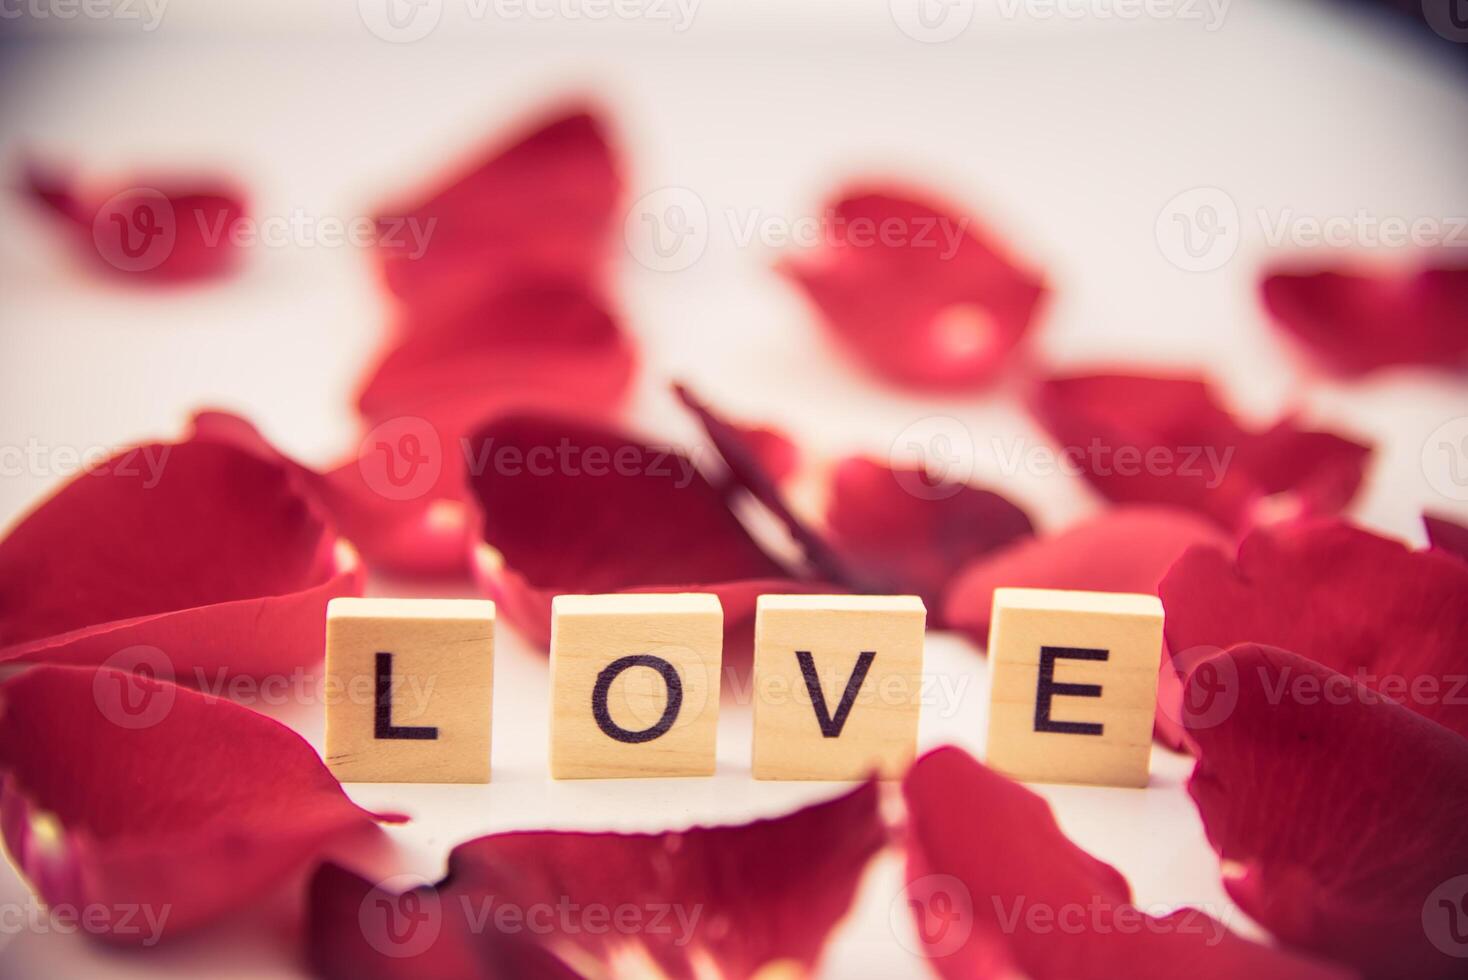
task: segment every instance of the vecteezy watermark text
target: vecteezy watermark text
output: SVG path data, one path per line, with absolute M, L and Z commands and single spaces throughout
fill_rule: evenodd
M 160 941 L 172 910 L 170 905 L 155 906 L 147 903 L 90 903 L 79 905 L 67 902 L 44 904 L 31 897 L 21 902 L 0 903 L 0 949 L 20 934 L 84 934 L 101 937 L 125 938 L 143 947 L 152 947 Z
M 1031 20 L 1039 22 L 1118 22 L 1169 21 L 1198 24 L 1207 32 L 1217 31 L 1223 25 L 1231 0 L 997 0 L 997 6 L 990 9 L 1006 21 Z M 974 18 L 976 0 L 889 0 L 890 13 L 899 30 L 908 37 L 924 43 L 941 43 L 958 37 L 966 32 Z
M 11 21 L 25 19 L 38 22 L 53 20 L 59 21 L 92 20 L 137 21 L 144 32 L 152 32 L 161 24 L 169 0 L 0 0 L 0 21 Z
M 1021 438 L 989 438 L 986 465 L 1009 477 L 1024 474 L 1039 477 L 1064 476 L 1135 477 L 1143 475 L 1200 482 L 1210 490 L 1223 484 L 1237 447 L 1212 445 L 1141 445 L 1110 443 L 1094 437 L 1086 445 L 1054 446 Z M 909 493 L 924 499 L 942 499 L 957 494 L 978 470 L 982 450 L 969 426 L 952 416 L 924 416 L 905 427 L 892 442 L 888 458 L 896 481 Z
M 1170 263 L 1185 271 L 1206 272 L 1221 268 L 1233 258 L 1246 231 L 1255 227 L 1268 247 L 1421 249 L 1441 247 L 1468 247 L 1468 215 L 1388 214 L 1361 207 L 1345 213 L 1310 213 L 1290 207 L 1241 210 L 1233 196 L 1219 187 L 1191 188 L 1172 197 L 1158 213 L 1153 229 L 1160 252 Z
M 561 21 L 569 22 L 618 20 L 668 25 L 674 33 L 683 33 L 692 26 L 701 0 L 451 0 L 453 12 L 472 22 Z M 369 31 L 380 39 L 394 43 L 409 43 L 423 39 L 432 33 L 443 18 L 446 0 L 358 0 L 359 15 Z
M 152 489 L 160 481 L 172 447 L 167 445 L 153 445 L 127 448 L 99 445 L 81 447 L 45 443 L 31 437 L 23 444 L 0 445 L 0 477 L 36 476 L 50 478 L 67 478 L 83 472 L 90 476 L 110 476 L 140 479 L 143 489 Z
M 962 244 L 969 221 L 967 217 L 953 219 L 940 215 L 890 216 L 882 218 L 844 215 L 831 208 L 807 214 L 785 214 L 757 208 L 728 208 L 712 213 L 699 193 L 685 187 L 664 187 L 642 195 L 630 208 L 624 222 L 624 238 L 629 252 L 638 263 L 660 273 L 680 271 L 695 265 L 715 238 L 735 249 L 840 246 L 856 248 L 897 248 L 930 251 L 943 261 L 953 259 Z
M 412 875 L 399 875 L 380 883 L 376 889 L 367 893 L 359 906 L 358 924 L 366 941 L 381 954 L 395 958 L 407 958 L 423 954 L 434 945 L 442 931 L 446 916 L 453 916 L 470 935 L 593 936 L 659 936 L 678 948 L 692 943 L 704 910 L 702 904 L 662 903 L 618 903 L 578 902 L 564 894 L 552 900 L 524 903 L 504 900 L 495 896 L 458 895 L 453 903 L 444 900 L 437 888 Z

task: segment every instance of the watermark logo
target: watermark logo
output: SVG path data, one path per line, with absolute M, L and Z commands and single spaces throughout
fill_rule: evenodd
M 1223 26 L 1230 0 L 998 0 L 1000 13 L 1005 19 L 1012 20 L 1022 17 L 1043 21 L 1061 20 L 1066 21 L 1171 21 L 1202 24 L 1204 31 L 1211 33 Z
M 1429 941 L 1441 952 L 1451 957 L 1468 960 L 1468 875 L 1459 875 L 1442 883 L 1428 897 L 1422 909 L 1422 924 Z
M 674 272 L 688 269 L 701 258 L 708 245 L 710 229 L 707 209 L 701 197 L 692 190 L 682 187 L 664 187 L 643 195 L 631 206 L 624 223 L 624 236 L 629 252 L 638 263 L 654 271 Z
M 103 716 L 120 728 L 136 730 L 152 727 L 165 719 L 172 709 L 176 695 L 172 662 L 161 649 L 147 645 L 136 645 L 121 650 L 106 659 L 98 672 L 94 675 L 93 688 L 94 701 Z
M 950 875 L 936 874 L 923 876 L 908 883 L 899 893 L 889 909 L 890 925 L 899 942 L 908 952 L 921 957 L 942 958 L 961 950 L 973 931 L 974 919 L 972 896 L 966 885 L 958 878 Z
M 975 448 L 971 432 L 962 422 L 952 416 L 928 416 L 912 423 L 903 429 L 894 440 L 889 450 L 889 463 L 900 486 L 912 496 L 926 500 L 946 499 L 958 493 L 973 474 L 975 455 Z
M 1236 253 L 1241 237 L 1241 223 L 1238 208 L 1231 196 L 1217 187 L 1200 187 L 1181 192 L 1169 200 L 1158 214 L 1154 229 L 1157 245 L 1165 258 L 1180 269 L 1192 272 L 1213 271 L 1225 265 Z
M 359 15 L 370 32 L 382 40 L 394 43 L 410 43 L 424 38 L 436 28 L 442 16 L 442 0 L 358 0 Z
M 957 37 L 967 29 L 973 19 L 975 7 L 974 0 L 889 0 L 890 12 L 894 22 L 902 33 L 914 40 L 924 43 L 942 43 Z
M 1159 249 L 1167 260 L 1184 271 L 1205 272 L 1219 269 L 1233 259 L 1245 228 L 1256 228 L 1269 248 L 1404 249 L 1425 249 L 1445 247 L 1468 247 L 1468 216 L 1380 214 L 1361 207 L 1350 213 L 1323 214 L 1302 212 L 1292 208 L 1258 208 L 1245 217 L 1232 197 L 1217 187 L 1194 188 L 1173 197 L 1158 214 L 1154 231 Z
M 416 875 L 404 874 L 391 877 L 379 883 L 376 889 L 369 891 L 360 904 L 358 919 L 362 934 L 372 948 L 383 955 L 394 958 L 407 958 L 423 954 L 438 940 L 442 927 L 443 917 L 440 896 L 431 883 Z
M 1434 31 L 1447 40 L 1459 43 L 1468 43 L 1468 0 L 1423 0 L 1422 7 L 1424 18 Z
M 1159 707 L 1170 720 L 1186 731 L 1199 731 L 1214 728 L 1231 717 L 1237 705 L 1240 693 L 1240 678 L 1235 660 L 1215 646 L 1198 646 L 1172 654 L 1170 664 L 1164 663 L 1162 669 L 1174 671 L 1180 680 L 1179 699 L 1159 698 Z
M 358 467 L 367 486 L 382 497 L 396 501 L 420 499 L 437 485 L 443 466 L 443 447 L 437 430 L 428 420 L 414 416 L 401 416 L 382 422 L 371 430 L 358 446 Z
M 1454 501 L 1468 501 L 1468 415 L 1450 420 L 1437 428 L 1424 442 L 1421 455 L 1422 470 L 1430 486 L 1441 495 Z
M 92 223 L 93 240 L 100 257 L 123 272 L 145 272 L 156 268 L 172 254 L 177 241 L 177 220 L 173 206 L 165 195 L 151 188 L 130 188 L 111 197 L 97 210 Z

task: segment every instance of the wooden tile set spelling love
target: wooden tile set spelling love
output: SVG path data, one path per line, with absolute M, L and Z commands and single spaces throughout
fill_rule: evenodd
M 989 639 L 990 701 L 988 763 L 1021 780 L 1140 786 L 1147 784 L 1164 612 L 1156 596 L 1030 589 L 998 589 L 995 594 Z M 560 595 L 553 600 L 550 663 L 550 770 L 554 778 L 709 776 L 714 772 L 724 616 L 717 595 L 689 594 Z M 839 780 L 900 776 L 915 756 L 923 683 L 924 604 L 914 596 L 766 595 L 758 598 L 754 642 L 752 773 L 755 778 Z M 371 697 L 334 696 L 326 707 L 326 762 L 342 782 L 488 782 L 490 773 L 495 606 L 486 600 L 339 598 L 329 603 L 326 635 L 329 690 L 370 689 Z

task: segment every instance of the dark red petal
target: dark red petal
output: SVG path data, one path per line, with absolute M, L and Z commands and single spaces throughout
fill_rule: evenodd
M 46 902 L 108 913 L 107 928 L 87 931 L 118 944 L 142 944 L 157 938 L 147 926 L 149 912 L 170 937 L 205 923 L 247 903 L 298 870 L 342 835 L 370 827 L 374 819 L 398 821 L 402 816 L 369 814 L 349 801 L 309 744 L 285 726 L 243 707 L 138 674 L 104 669 L 42 666 L 0 684 L 0 821 L 10 858 Z
M 828 238 L 813 254 L 790 261 L 784 268 L 805 290 L 833 334 L 865 367 L 891 381 L 920 388 L 969 389 L 992 380 L 1020 345 L 1046 292 L 1039 276 L 1010 259 L 1005 247 L 973 219 L 947 207 L 903 192 L 880 190 L 849 195 L 827 207 L 825 228 Z
M 477 297 L 508 287 L 528 276 L 595 282 L 607 256 L 621 184 L 618 163 L 604 135 L 605 124 L 588 110 L 578 106 L 536 123 L 507 146 L 498 146 L 420 199 L 386 207 L 378 219 L 378 255 L 388 287 L 414 312 L 414 328 L 426 328 L 439 317 L 450 318 Z
M 192 439 L 235 446 L 289 470 L 324 511 L 330 514 L 340 533 L 355 547 L 371 570 L 419 576 L 464 576 L 468 570 L 466 557 L 475 533 L 467 508 L 461 501 L 433 495 L 444 464 L 441 446 L 433 442 L 434 432 L 426 421 L 410 420 L 377 428 L 360 442 L 357 457 L 321 473 L 285 456 L 246 420 L 226 412 L 202 412 L 194 418 Z
M 939 610 L 939 595 L 967 562 L 1031 537 L 1034 529 L 1026 513 L 999 494 L 964 484 L 933 483 L 921 469 L 894 469 L 867 459 L 851 458 L 839 463 L 833 476 L 827 521 L 834 545 L 863 581 L 878 583 L 885 591 L 920 594 L 930 609 Z
M 437 885 L 399 894 L 329 866 L 318 873 L 311 892 L 310 958 L 322 977 L 379 978 L 613 975 L 688 978 L 713 974 L 732 980 L 752 977 L 773 963 L 802 975 L 816 965 L 829 932 L 845 915 L 868 863 L 885 843 L 876 785 L 868 783 L 841 797 L 776 818 L 740 825 L 653 834 L 518 832 L 483 837 L 457 846 L 450 856 L 448 876 Z M 521 918 L 495 917 L 504 908 Z
M 943 606 L 945 621 L 983 645 L 987 640 L 994 589 L 1002 587 L 1015 587 L 1145 593 L 1156 594 L 1163 575 L 1184 552 L 1194 545 L 1219 549 L 1230 547 L 1230 539 L 1208 521 L 1187 511 L 1159 507 L 1123 506 L 1108 510 L 1054 535 L 1022 539 L 966 565 L 946 592 Z
M 268 677 L 318 662 L 321 656 L 321 622 L 330 597 L 361 593 L 363 570 L 352 549 L 343 546 L 288 470 L 235 447 L 194 441 L 175 445 L 152 444 L 122 453 L 78 476 L 21 521 L 0 544 L 0 661 L 100 664 L 140 643 L 156 649 L 179 681 L 191 683 L 225 674 Z
M 791 579 L 786 569 L 766 554 L 730 510 L 723 494 L 706 480 L 689 457 L 672 447 L 651 446 L 615 431 L 561 418 L 521 415 L 501 417 L 481 428 L 470 440 L 469 451 L 481 458 L 470 482 L 482 515 L 483 548 L 475 555 L 479 578 L 503 605 L 504 615 L 534 638 L 548 637 L 549 598 L 552 594 L 674 590 L 723 591 L 728 599 L 760 588 L 776 592 L 775 581 Z M 726 632 L 740 626 L 738 603 L 725 609 Z M 792 592 L 800 586 L 786 582 Z
M 1446 696 L 1454 678 L 1468 674 L 1468 564 L 1442 551 L 1412 552 L 1404 545 L 1336 520 L 1281 525 L 1252 533 L 1240 544 L 1236 560 L 1216 550 L 1194 549 L 1179 560 L 1162 582 L 1161 593 L 1167 613 L 1165 633 L 1174 660 L 1193 651 L 1222 649 L 1245 641 L 1289 649 L 1345 674 L 1461 734 L 1468 734 L 1468 703 Z M 1427 683 L 1434 687 L 1432 697 L 1420 693 Z
M 1044 800 L 1017 783 L 988 769 L 957 748 L 946 746 L 919 759 L 902 784 L 908 808 L 907 901 L 916 919 L 919 941 L 940 977 L 962 980 L 1024 976 L 1034 980 L 1077 980 L 1123 978 L 1337 978 L 1349 975 L 1243 939 L 1200 910 L 1186 908 L 1159 919 L 1133 905 L 1129 884 L 1116 870 L 1079 848 L 1061 832 Z
M 1461 978 L 1468 944 L 1463 915 L 1468 912 L 1468 790 L 1468 741 L 1311 660 L 1277 649 L 1244 643 L 1203 663 L 1190 680 L 1189 698 L 1217 697 L 1216 677 L 1229 678 L 1224 690 L 1231 705 L 1214 723 L 1191 732 L 1200 757 L 1189 785 L 1210 840 L 1224 862 L 1226 890 L 1239 906 L 1283 941 L 1337 959 L 1375 978 Z
M 1424 514 L 1423 521 L 1429 543 L 1433 547 L 1455 555 L 1468 561 L 1468 527 L 1438 515 Z
M 107 272 L 152 282 L 180 282 L 218 277 L 237 268 L 241 257 L 237 226 L 247 217 L 243 193 L 227 181 L 215 177 L 181 181 L 174 178 L 138 177 L 130 183 L 101 188 L 78 188 L 68 175 L 32 164 L 25 172 L 26 193 L 63 222 L 76 250 L 90 262 Z
M 734 425 L 740 437 L 757 459 L 763 471 L 778 485 L 793 476 L 800 466 L 800 452 L 794 442 L 783 432 L 771 426 L 750 426 Z
M 1033 401 L 1034 412 L 1059 443 L 1066 457 L 1107 500 L 1174 505 L 1202 512 L 1227 528 L 1238 529 L 1284 516 L 1335 512 L 1350 502 L 1360 484 L 1371 447 L 1328 433 L 1301 430 L 1288 418 L 1263 431 L 1248 430 L 1219 404 L 1210 386 L 1201 379 L 1103 374 L 1055 378 L 1042 383 Z
M 732 481 L 743 488 L 781 524 L 802 552 L 815 574 L 829 581 L 851 587 L 862 587 L 855 572 L 823 536 L 798 517 L 786 502 L 777 484 L 777 478 L 766 468 L 766 461 L 757 443 L 748 438 L 747 430 L 718 417 L 686 387 L 678 384 L 674 391 L 684 405 L 695 414 L 727 468 Z
M 1407 272 L 1371 272 L 1346 269 L 1303 272 L 1280 270 L 1265 276 L 1261 286 L 1262 301 L 1277 325 L 1299 340 L 1325 367 L 1342 374 L 1357 375 L 1393 365 L 1426 365 L 1460 370 L 1468 366 L 1468 266 L 1429 266 Z

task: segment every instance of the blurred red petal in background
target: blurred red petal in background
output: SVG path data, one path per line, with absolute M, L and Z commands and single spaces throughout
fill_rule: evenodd
M 951 980 L 998 980 L 1021 976 L 1036 980 L 1112 980 L 1117 977 L 1263 978 L 1329 980 L 1350 974 L 1239 937 L 1203 911 L 1187 907 L 1158 918 L 1133 905 L 1129 883 L 1114 869 L 1076 846 L 1061 832 L 1046 801 L 1019 784 L 988 769 L 957 748 L 945 746 L 919 759 L 903 781 L 907 808 L 907 904 L 914 917 L 918 942 L 936 973 Z
M 1202 655 L 1245 642 L 1268 644 L 1308 657 L 1394 699 L 1462 735 L 1468 735 L 1468 699 L 1451 696 L 1455 680 L 1468 675 L 1468 563 L 1439 550 L 1413 552 L 1403 544 L 1338 521 L 1321 520 L 1257 530 L 1241 542 L 1236 559 L 1216 549 L 1193 549 L 1181 558 L 1163 580 L 1160 591 L 1167 613 L 1165 631 L 1171 656 L 1185 669 Z
M 1301 343 L 1319 363 L 1331 370 L 1349 377 L 1396 365 L 1428 366 L 1458 370 L 1468 368 L 1468 269 L 1459 258 L 1457 266 L 1429 266 L 1404 272 L 1372 272 L 1332 269 L 1321 271 L 1278 270 L 1266 275 L 1261 284 L 1262 300 L 1275 323 Z
M 402 893 L 382 888 L 329 864 L 318 873 L 311 888 L 310 959 L 317 974 L 324 977 L 655 976 L 682 979 L 715 974 L 728 980 L 812 972 L 832 929 L 846 914 L 869 861 L 885 844 L 876 784 L 868 783 L 840 797 L 778 817 L 745 824 L 652 834 L 517 832 L 478 838 L 454 848 L 445 880 Z M 515 909 L 528 918 L 506 925 L 501 909 Z
M 466 506 L 462 501 L 434 496 L 442 466 L 442 457 L 428 455 L 437 433 L 425 419 L 403 419 L 377 427 L 362 440 L 356 457 L 320 472 L 285 456 L 247 420 L 226 412 L 205 411 L 194 417 L 192 440 L 229 444 L 289 470 L 323 511 L 330 514 L 342 536 L 351 542 L 370 570 L 417 576 L 467 576 L 467 554 L 475 532 Z
M 29 514 L 0 541 L 0 661 L 101 664 L 144 644 L 181 683 L 232 675 L 263 677 L 314 664 L 322 657 L 321 624 L 330 597 L 361 594 L 364 572 L 352 548 L 344 547 L 307 492 L 285 467 L 233 446 L 191 440 L 177 445 L 152 444 L 125 451 L 79 474 Z
M 288 728 L 254 711 L 150 677 L 108 669 L 42 666 L 0 684 L 0 819 L 9 856 L 46 903 L 87 911 L 87 933 L 108 942 L 146 946 L 201 925 L 245 905 L 286 880 L 346 833 L 367 830 L 375 820 L 400 821 L 401 815 L 370 813 L 351 803 L 308 743 Z
M 1046 292 L 1040 276 L 1011 260 L 1005 247 L 968 215 L 904 192 L 876 190 L 850 194 L 828 206 L 823 226 L 827 239 L 813 252 L 790 259 L 781 267 L 804 289 L 832 333 L 867 369 L 893 382 L 918 388 L 968 390 L 992 381 L 1019 347 Z
M 944 595 L 944 619 L 983 646 L 987 641 L 994 589 L 1012 587 L 1156 594 L 1164 574 L 1182 554 L 1195 545 L 1223 550 L 1231 546 L 1230 538 L 1209 521 L 1188 511 L 1164 507 L 1118 506 L 1055 534 L 1021 539 L 967 564 Z
M 441 318 L 451 321 L 459 311 L 487 293 L 506 288 L 525 278 L 549 278 L 596 284 L 607 258 L 622 184 L 620 166 L 606 138 L 604 122 L 586 107 L 574 106 L 549 114 L 421 198 L 385 207 L 377 219 L 377 255 L 388 287 L 412 312 L 408 327 L 427 330 Z
M 1440 515 L 1424 514 L 1423 521 L 1429 543 L 1432 547 L 1440 549 L 1468 561 L 1468 526 L 1450 520 Z
M 97 188 L 79 188 L 68 175 L 32 164 L 25 172 L 26 193 L 62 223 L 76 250 L 97 268 L 124 277 L 152 283 L 197 281 L 217 277 L 235 270 L 242 257 L 236 229 L 247 214 L 244 194 L 228 181 L 218 177 L 178 178 L 139 176 L 129 183 Z
M 616 431 L 565 418 L 521 415 L 501 417 L 476 431 L 467 450 L 481 458 L 470 482 L 482 515 L 483 546 L 476 551 L 476 571 L 485 590 L 500 603 L 506 616 L 535 641 L 548 642 L 550 602 L 554 594 L 668 591 L 712 591 L 723 598 L 726 633 L 736 630 L 753 612 L 754 599 L 759 593 L 808 590 L 791 572 L 765 552 L 730 510 L 725 494 L 710 484 L 688 456 L 673 446 L 648 444 Z
M 601 420 L 615 413 L 632 383 L 636 359 L 631 340 L 598 301 L 578 285 L 543 283 L 479 297 L 470 307 L 431 330 L 410 330 L 377 364 L 359 396 L 359 410 L 368 424 L 387 437 L 381 443 L 406 474 L 410 456 L 401 440 L 417 428 L 418 454 L 426 454 L 438 472 L 430 491 L 436 496 L 457 501 L 467 495 L 467 469 L 477 461 L 465 459 L 462 442 L 476 426 L 508 411 L 543 412 Z
M 895 469 L 867 459 L 851 457 L 839 463 L 833 475 L 827 521 L 834 545 L 863 581 L 878 583 L 878 588 L 922 595 L 934 621 L 947 621 L 938 598 L 960 569 L 971 561 L 1032 537 L 1033 527 L 1027 513 L 999 494 L 965 484 L 934 482 L 920 469 Z
M 1209 838 L 1224 863 L 1224 884 L 1230 896 L 1245 912 L 1285 942 L 1349 964 L 1371 978 L 1454 978 L 1463 976 L 1468 883 L 1468 740 L 1303 656 L 1253 644 L 1241 644 L 1204 663 L 1229 680 L 1214 722 L 1191 730 L 1199 758 L 1189 785 Z M 1196 697 L 1219 699 L 1210 685 Z M 1189 686 L 1203 681 L 1195 671 Z
M 1240 529 L 1278 517 L 1337 512 L 1350 502 L 1359 488 L 1372 448 L 1330 433 L 1301 430 L 1289 417 L 1264 430 L 1249 430 L 1219 404 L 1211 387 L 1200 378 L 1101 374 L 1059 377 L 1043 382 L 1032 402 L 1036 416 L 1060 444 L 1067 459 L 1107 500 L 1174 505 L 1205 513 L 1227 529 Z

